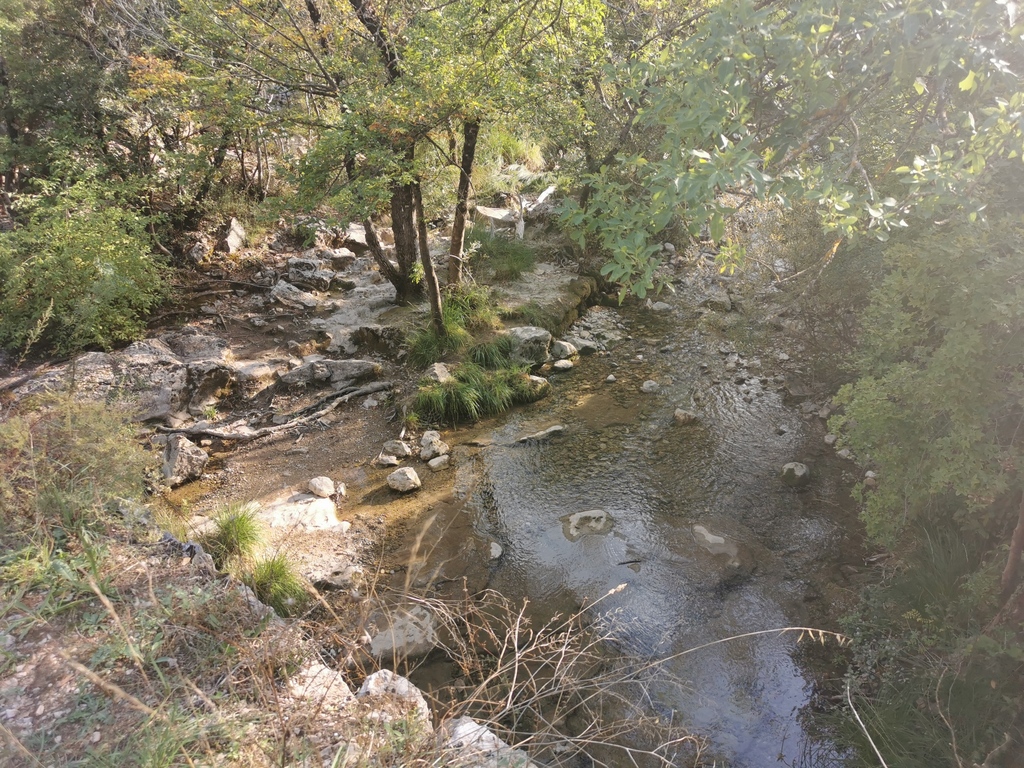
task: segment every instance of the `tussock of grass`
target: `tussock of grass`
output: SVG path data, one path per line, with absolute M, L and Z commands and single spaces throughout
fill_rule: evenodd
M 468 357 L 473 363 L 487 369 L 496 369 L 511 366 L 511 353 L 515 345 L 514 339 L 507 335 L 500 335 L 489 341 L 476 344 L 468 350 Z
M 476 420 L 504 412 L 516 404 L 529 402 L 534 398 L 526 367 L 513 367 L 487 370 L 473 363 L 464 363 L 453 371 L 453 378 L 445 382 L 426 382 L 421 386 L 414 402 L 414 411 L 425 421 L 436 423 L 456 423 Z
M 522 241 L 496 234 L 474 227 L 467 234 L 467 249 L 475 251 L 477 261 L 486 269 L 491 271 L 494 282 L 511 282 L 518 279 L 524 273 L 532 271 L 536 264 L 536 252 Z
M 204 536 L 201 542 L 204 548 L 213 558 L 219 569 L 233 562 L 241 562 L 251 559 L 263 542 L 263 528 L 256 515 L 256 510 L 251 504 L 236 504 L 228 506 L 216 516 L 214 530 Z
M 442 304 L 443 333 L 438 333 L 432 323 L 417 331 L 410 338 L 408 344 L 410 362 L 417 366 L 427 366 L 442 359 L 448 354 L 462 351 L 474 341 L 471 331 L 490 329 L 500 325 L 499 317 L 492 305 L 486 289 L 474 286 L 463 286 L 449 292 L 444 296 Z
M 250 587 L 260 600 L 274 609 L 280 616 L 287 617 L 300 613 L 307 601 L 308 597 L 304 584 L 284 554 L 279 553 L 268 558 L 256 562 L 248 572 L 243 575 L 243 582 Z

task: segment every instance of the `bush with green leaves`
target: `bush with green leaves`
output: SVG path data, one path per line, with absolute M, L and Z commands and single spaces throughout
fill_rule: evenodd
M 0 346 L 20 352 L 40 342 L 62 354 L 90 347 L 106 348 L 139 337 L 144 330 L 146 314 L 163 299 L 165 289 L 161 264 L 151 253 L 145 218 L 116 200 L 111 191 L 95 181 L 82 181 L 56 193 L 36 197 L 24 223 L 10 232 L 0 233 Z

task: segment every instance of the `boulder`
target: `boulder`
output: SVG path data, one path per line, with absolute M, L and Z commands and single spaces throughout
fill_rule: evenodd
M 388 475 L 387 480 L 388 486 L 394 490 L 404 493 L 412 491 L 421 487 L 422 483 L 415 470 L 409 467 L 404 467 L 397 470 Z
M 169 436 L 164 452 L 163 475 L 171 487 L 175 487 L 201 477 L 209 458 L 208 454 L 201 448 L 193 443 L 184 436 L 179 434 Z
M 435 457 L 428 461 L 428 465 L 432 471 L 439 471 L 444 469 L 450 464 L 450 456 L 446 454 Z
M 313 495 L 324 498 L 328 498 L 334 495 L 336 490 L 334 482 L 331 478 L 324 476 L 319 476 L 311 479 L 308 483 L 308 489 Z
M 229 254 L 234 253 L 245 245 L 246 237 L 246 233 L 240 222 L 236 218 L 231 218 L 229 222 L 223 227 L 222 234 L 216 246 L 216 250 Z
M 370 616 L 370 623 L 377 627 L 377 632 L 371 637 L 369 648 L 371 655 L 376 658 L 393 662 L 397 658 L 412 658 L 425 655 L 434 649 L 438 642 L 436 621 L 432 611 L 425 606 L 413 604 L 394 608 L 381 607 Z
M 720 288 L 716 288 L 711 290 L 707 296 L 701 302 L 701 306 L 720 312 L 730 312 L 733 307 L 732 302 L 727 291 Z
M 336 507 L 331 499 L 310 494 L 293 494 L 268 505 L 260 510 L 258 514 L 259 518 L 272 528 L 282 528 L 310 530 L 320 530 L 334 528 L 339 525 Z
M 397 457 L 409 457 L 412 453 L 412 449 L 406 442 L 399 440 L 389 440 L 384 443 L 382 447 L 382 453 Z
M 421 459 L 428 462 L 436 457 L 448 454 L 450 450 L 450 446 L 442 440 L 439 432 L 432 430 L 428 430 L 422 437 L 420 443 L 421 447 L 420 456 Z
M 318 306 L 319 302 L 315 297 L 308 293 L 303 291 L 284 280 L 279 280 L 270 291 L 270 296 L 279 302 L 290 306 L 297 307 L 314 308 Z
M 510 356 L 514 361 L 537 365 L 544 363 L 548 360 L 552 336 L 546 329 L 534 326 L 523 326 L 508 329 L 507 333 L 513 339 L 514 343 Z
M 368 676 L 356 694 L 358 699 L 390 699 L 407 713 L 412 709 L 416 718 L 427 731 L 432 730 L 429 707 L 421 691 L 406 678 L 386 669 L 383 669 Z M 386 719 L 402 719 L 397 712 L 395 717 Z M 373 702 L 377 705 L 383 702 Z M 378 711 L 382 711 L 378 705 Z
M 551 390 L 551 384 L 546 378 L 534 375 L 529 376 L 530 388 L 530 401 L 536 401 L 546 396 Z
M 425 370 L 424 378 L 440 383 L 444 383 L 453 379 L 453 376 L 446 365 L 442 363 L 434 363 Z
M 443 764 L 457 768 L 536 768 L 536 764 L 531 761 L 528 754 L 523 749 L 515 749 L 500 739 L 487 727 L 467 716 L 463 716 L 444 724 L 442 735 L 444 748 L 448 753 Z
M 783 466 L 782 473 L 782 479 L 784 483 L 790 487 L 797 488 L 804 487 L 810 482 L 811 476 L 810 470 L 805 464 L 797 462 L 789 462 Z
M 362 360 L 341 360 L 313 359 L 280 376 L 280 381 L 289 386 L 306 386 L 312 384 L 330 382 L 337 390 L 358 382 L 375 378 L 379 373 L 381 368 L 378 363 Z
M 288 678 L 287 688 L 290 695 L 295 699 L 304 699 L 319 712 L 335 713 L 341 711 L 354 697 L 342 673 L 315 660 L 307 663 Z
M 571 358 L 578 355 L 579 351 L 575 345 L 566 341 L 560 340 L 555 340 L 550 347 L 550 356 L 556 360 L 562 360 Z

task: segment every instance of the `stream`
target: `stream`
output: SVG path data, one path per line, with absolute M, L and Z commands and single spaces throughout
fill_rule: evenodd
M 640 306 L 595 309 L 566 333 L 606 337 L 611 353 L 582 358 L 571 372 L 551 376 L 554 394 L 497 422 L 452 435 L 457 468 L 456 491 L 465 497 L 459 515 L 469 515 L 474 533 L 500 543 L 504 553 L 490 571 L 488 586 L 514 599 L 528 598 L 539 611 L 548 615 L 594 601 L 621 583 L 626 589 L 601 601 L 601 611 L 619 611 L 618 644 L 643 658 L 666 657 L 720 638 L 836 617 L 833 595 L 846 593 L 839 567 L 860 557 L 849 526 L 855 514 L 848 496 L 850 466 L 823 448 L 824 423 L 810 407 L 786 402 L 783 380 L 791 382 L 800 368 L 758 318 L 741 313 L 703 313 L 678 296 L 670 311 L 653 312 Z M 653 681 L 654 706 L 708 739 L 715 764 L 751 768 L 775 765 L 839 765 L 842 757 L 833 745 L 813 734 L 805 713 L 813 692 L 812 673 L 797 659 L 797 633 L 731 640 L 668 662 L 664 682 Z M 796 491 L 781 483 L 781 466 L 801 460 L 813 469 L 810 487 Z M 556 424 L 565 428 L 548 439 L 519 443 L 517 439 Z M 677 407 L 694 411 L 699 421 L 684 426 L 672 418 Z M 568 516 L 593 510 L 606 513 L 574 522 Z M 646 380 L 659 382 L 657 393 L 641 391 Z

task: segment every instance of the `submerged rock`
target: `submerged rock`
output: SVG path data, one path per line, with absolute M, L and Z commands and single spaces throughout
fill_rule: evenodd
M 550 427 L 535 433 L 523 436 L 517 439 L 518 443 L 538 442 L 547 440 L 565 431 L 564 425 L 554 425 Z
M 562 518 L 564 535 L 571 541 L 575 541 L 587 534 L 605 534 L 611 530 L 613 523 L 612 519 L 604 510 L 597 509 L 573 513 Z
M 783 466 L 782 473 L 782 479 L 785 484 L 794 488 L 800 488 L 805 486 L 810 482 L 811 476 L 810 470 L 805 464 L 797 462 L 789 462 Z
M 698 417 L 694 412 L 680 408 L 674 410 L 673 418 L 676 424 L 687 425 L 695 423 L 698 421 Z
M 652 394 L 656 393 L 660 390 L 660 386 L 657 381 L 652 380 L 648 380 L 643 382 L 641 386 L 641 391 L 648 394 Z

